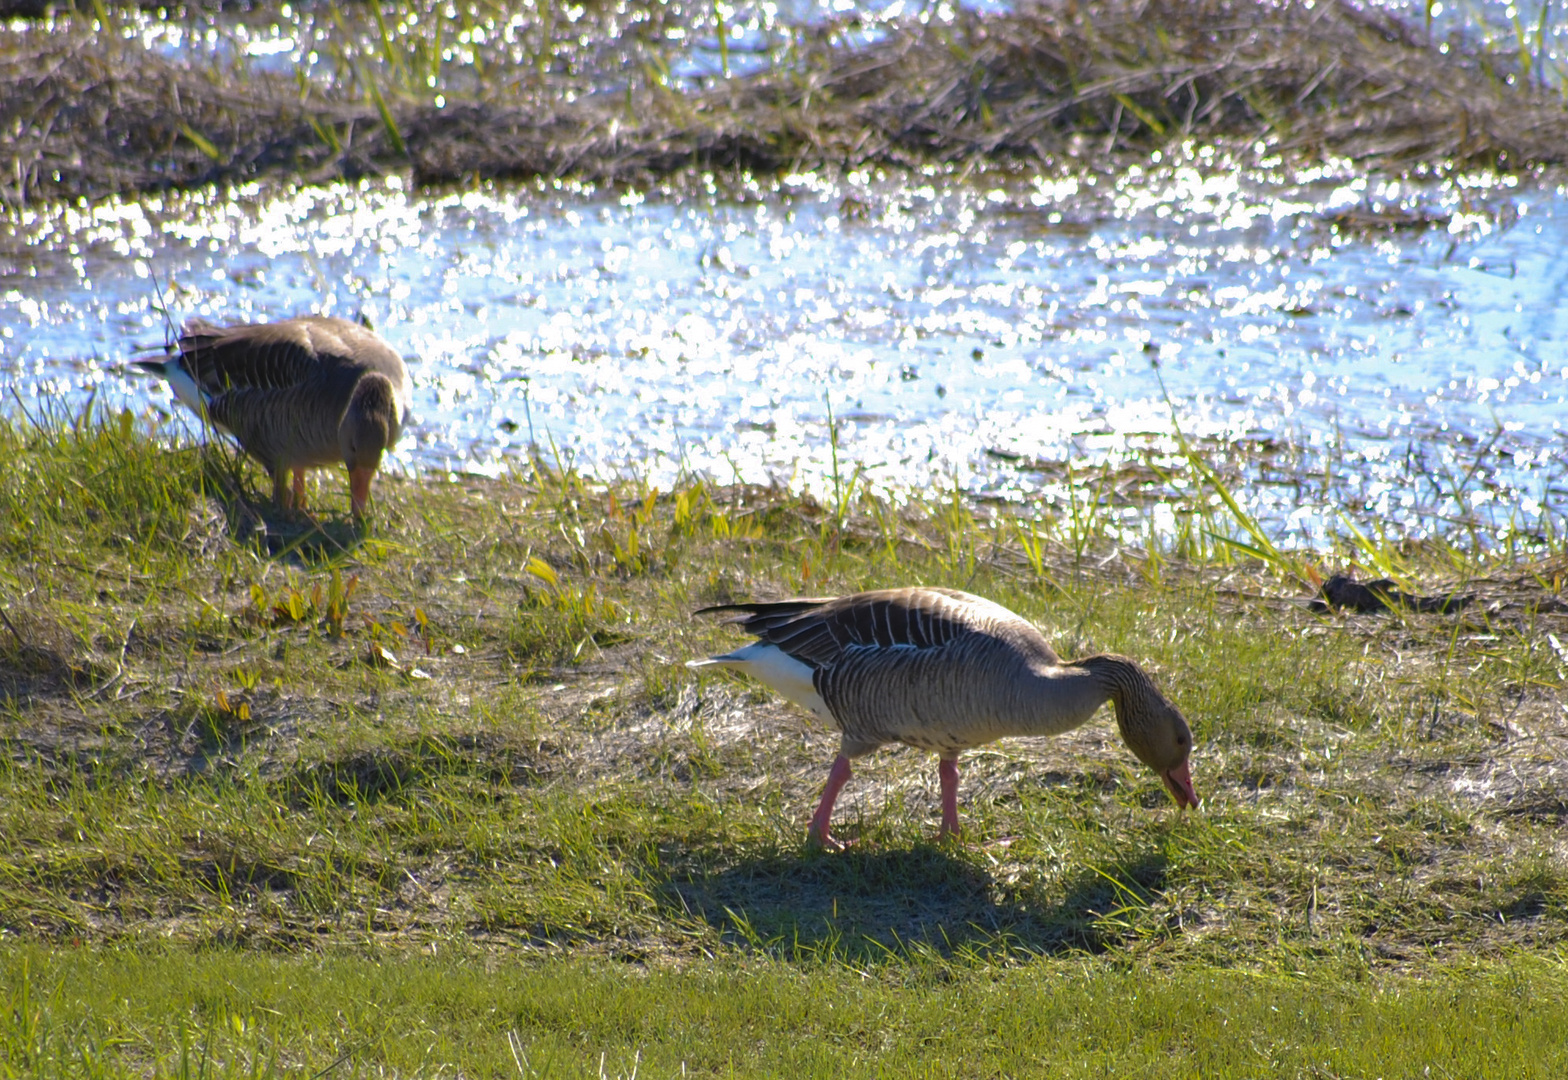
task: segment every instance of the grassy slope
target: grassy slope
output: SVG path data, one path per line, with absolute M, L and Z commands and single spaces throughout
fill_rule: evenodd
M 1036 1055 L 1080 1064 L 1083 1072 L 1400 1076 L 1414 1053 L 1457 1074 L 1555 1075 L 1563 1058 L 1562 951 L 1568 932 L 1563 671 L 1562 556 L 1496 566 L 1451 550 L 1386 551 L 1429 590 L 1460 578 L 1483 596 L 1462 615 L 1318 616 L 1291 600 L 1305 590 L 1264 568 L 1225 562 L 1224 546 L 1180 562 L 1156 550 L 1110 552 L 1087 519 L 1043 522 L 1030 534 L 951 502 L 902 509 L 862 496 L 842 515 L 779 493 L 691 487 L 659 496 L 546 472 L 504 481 L 382 481 L 372 535 L 352 535 L 339 480 L 328 481 L 322 531 L 255 519 L 230 494 L 248 481 L 218 455 L 160 449 L 134 424 L 113 419 L 67 429 L 0 428 L 0 454 L 17 463 L 0 482 L 0 922 L 9 1009 L 0 1010 L 1 1069 L 90 1074 L 94 1053 L 113 1068 L 178 1067 L 179 1046 L 214 1047 L 228 1072 L 267 1062 L 312 1073 L 340 1057 L 401 1071 L 517 1071 L 505 1035 L 514 1028 L 540 1074 L 629 1073 L 725 1072 L 831 1075 L 872 1064 L 892 1074 L 1024 1072 Z M 686 617 L 694 606 L 732 597 L 826 592 L 912 581 L 972 588 L 1036 618 L 1066 655 L 1108 648 L 1144 659 L 1195 724 L 1203 814 L 1180 817 L 1102 719 L 1062 739 L 1002 744 L 964 759 L 965 844 L 935 846 L 936 788 L 931 758 L 903 749 L 869 758 L 841 801 L 841 832 L 861 841 L 842 856 L 806 852 L 801 837 L 835 742 L 765 693 L 723 675 L 695 680 L 679 662 L 738 640 L 732 630 Z

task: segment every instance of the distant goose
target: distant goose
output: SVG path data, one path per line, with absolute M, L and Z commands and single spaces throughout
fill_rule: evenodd
M 197 318 L 186 322 L 178 342 L 178 354 L 166 359 L 141 359 L 135 364 L 164 378 L 182 403 L 235 437 L 272 475 L 274 500 L 286 511 L 304 508 L 304 470 L 343 461 L 349 471 L 352 512 L 361 518 L 383 453 L 396 444 L 410 409 L 411 383 L 404 361 L 382 338 L 360 323 L 324 316 L 306 316 L 270 323 L 217 326 Z M 286 488 L 293 471 L 292 500 Z
M 894 741 L 938 753 L 943 835 L 959 833 L 956 759 L 961 751 L 1004 737 L 1057 735 L 1082 724 L 1109 700 L 1123 739 L 1138 758 L 1155 770 L 1180 807 L 1198 806 L 1187 763 L 1193 739 L 1185 719 L 1132 660 L 1109 654 L 1063 663 L 1033 624 L 990 600 L 955 590 L 917 587 L 866 592 L 834 598 L 709 606 L 696 613 L 731 611 L 745 613 L 733 621 L 762 640 L 724 655 L 687 663 L 691 667 L 719 666 L 748 674 L 841 729 L 841 746 L 807 835 L 831 848 L 830 821 L 836 797 L 851 774 L 851 761 Z

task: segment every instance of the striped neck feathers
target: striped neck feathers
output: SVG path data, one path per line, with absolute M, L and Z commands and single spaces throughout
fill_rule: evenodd
M 391 382 L 384 374 L 372 372 L 361 377 L 355 387 L 341 421 L 339 431 L 343 459 L 352 470 L 357 467 L 376 468 L 384 451 L 395 444 L 400 434 L 396 395 Z
M 1087 671 L 1112 704 L 1119 731 L 1124 741 L 1142 761 L 1161 772 L 1186 760 L 1192 744 L 1190 729 L 1181 714 L 1137 664 L 1128 658 L 1112 654 L 1103 654 L 1074 661 L 1067 665 Z

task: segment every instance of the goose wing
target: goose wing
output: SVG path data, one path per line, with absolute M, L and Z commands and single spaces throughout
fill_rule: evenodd
M 734 620 L 741 628 L 813 668 L 832 667 L 851 650 L 908 648 L 936 649 L 967 633 L 987 629 L 996 612 L 1016 618 L 990 602 L 952 589 L 908 588 L 865 592 L 837 598 L 802 598 L 783 601 L 717 605 L 701 609 L 697 614 L 713 612 L 738 612 L 743 614 Z
M 238 390 L 274 391 L 314 384 L 313 397 L 336 390 L 348 394 L 361 373 L 376 372 L 387 376 L 393 385 L 400 418 L 405 417 L 410 407 L 412 384 L 403 358 L 378 334 L 357 322 L 325 316 L 306 316 L 277 322 L 218 326 L 198 318 L 185 323 L 178 345 L 181 365 L 208 398 Z
M 341 347 L 332 355 L 332 336 L 316 329 L 313 321 L 294 318 L 276 323 L 251 323 L 222 327 L 194 317 L 180 331 L 180 367 L 184 368 L 209 397 L 234 390 L 286 390 L 308 380 L 325 361 L 348 359 Z

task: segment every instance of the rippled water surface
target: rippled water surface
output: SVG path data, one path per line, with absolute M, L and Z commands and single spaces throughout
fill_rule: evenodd
M 836 417 L 840 477 L 856 469 L 882 489 L 958 488 L 1003 498 L 1060 501 L 1070 465 L 1121 463 L 1157 474 L 1176 460 L 1176 431 L 1243 464 L 1237 493 L 1276 529 L 1317 538 L 1347 502 L 1353 515 L 1417 533 L 1469 512 L 1493 527 L 1538 528 L 1564 497 L 1568 204 L 1563 192 L 1479 180 L 1422 186 L 1353 178 L 1350 168 L 1287 174 L 1267 161 L 1244 170 L 1198 153 L 1119 178 L 906 179 L 804 176 L 702 196 L 530 186 L 426 197 L 390 181 L 302 190 L 286 197 L 128 202 L 25 220 L 26 249 L 0 276 L 0 375 L 18 402 L 86 396 L 175 412 L 166 389 L 121 367 L 137 347 L 161 344 L 165 332 L 149 270 L 164 284 L 175 315 L 231 320 L 364 311 L 413 365 L 418 423 L 397 454 L 406 467 L 497 472 L 520 460 L 529 443 L 602 476 L 628 470 L 665 485 L 681 471 L 825 490 L 834 465 L 828 411 Z

